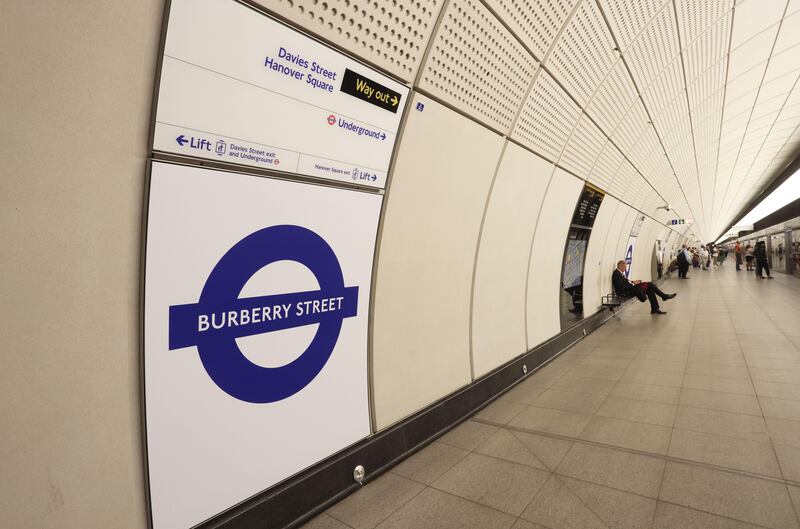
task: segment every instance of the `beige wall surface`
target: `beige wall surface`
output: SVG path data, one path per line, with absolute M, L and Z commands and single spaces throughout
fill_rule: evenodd
M 381 238 L 375 287 L 373 331 L 373 389 L 375 413 L 378 428 L 382 428 L 405 417 L 471 381 L 469 350 L 470 300 L 473 268 L 481 221 L 491 181 L 499 160 L 502 143 L 501 137 L 428 98 L 415 94 L 411 109 L 419 102 L 425 103 L 424 112 L 412 110 L 405 128 L 386 201 L 385 221 Z
M 602 296 L 609 293 L 603 291 L 603 276 L 610 275 L 614 265 L 609 266 L 604 254 L 605 244 L 615 215 L 620 202 L 610 196 L 605 196 L 602 202 L 594 223 L 587 248 L 584 266 L 583 299 L 583 316 L 587 317 L 597 312 L 601 308 Z
M 513 143 L 507 143 L 493 186 L 484 221 L 475 273 L 472 316 L 472 355 L 475 378 L 526 352 L 525 296 L 531 245 L 542 201 L 554 168 L 552 164 Z
M 140 529 L 146 526 L 139 414 L 138 303 L 141 213 L 149 116 L 163 2 L 148 0 L 133 2 L 3 2 L 0 18 L 0 113 L 4 121 L 0 133 L 0 257 L 0 327 L 2 368 L 0 372 L 0 526 L 11 529 Z

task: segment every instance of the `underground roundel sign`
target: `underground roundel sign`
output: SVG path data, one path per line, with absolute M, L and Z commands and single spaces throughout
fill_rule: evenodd
M 337 342 L 344 319 L 357 316 L 358 286 L 345 287 L 342 269 L 334 252 L 325 240 L 309 229 L 293 225 L 279 225 L 265 228 L 249 235 L 230 248 L 212 270 L 196 303 L 169 306 L 169 350 L 196 346 L 204 368 L 217 386 L 234 398 L 253 403 L 269 403 L 288 398 L 303 389 L 320 373 L 330 357 Z M 318 323 L 317 332 L 307 349 L 291 363 L 273 368 L 256 365 L 246 358 L 237 345 L 236 338 L 277 331 Z M 316 278 L 320 290 L 242 298 L 238 297 L 244 286 L 253 275 L 268 264 L 284 260 L 294 261 L 308 268 Z

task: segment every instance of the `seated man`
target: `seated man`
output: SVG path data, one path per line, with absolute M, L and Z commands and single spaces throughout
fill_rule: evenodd
M 612 283 L 616 294 L 622 297 L 629 297 L 634 296 L 642 302 L 649 299 L 651 307 L 651 314 L 666 314 L 666 312 L 660 310 L 656 296 L 660 297 L 665 301 L 674 297 L 678 294 L 666 294 L 656 287 L 654 284 L 637 280 L 633 281 L 628 280 L 625 276 L 626 266 L 626 261 L 621 260 L 617 262 L 617 267 L 612 274 Z

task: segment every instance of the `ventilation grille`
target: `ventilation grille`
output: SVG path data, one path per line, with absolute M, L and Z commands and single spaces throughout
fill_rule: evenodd
M 430 54 L 424 69 L 420 87 L 479 120 L 501 131 L 509 131 L 538 63 L 478 0 L 453 0 L 449 5 L 433 42 Z
M 539 58 L 543 58 L 564 23 L 576 0 L 486 0 L 487 5 L 495 11 L 498 15 L 528 48 Z
M 578 124 L 568 142 L 560 161 L 563 166 L 572 171 L 580 177 L 586 179 L 589 175 L 594 164 L 607 140 L 600 129 L 596 127 L 584 113 L 580 119 Z
M 588 180 L 602 189 L 609 189 L 614 176 L 625 159 L 619 151 L 610 141 L 606 143 L 589 176 Z
M 586 1 L 582 3 L 562 34 L 547 64 L 552 73 L 560 80 L 581 106 L 585 106 L 616 61 L 618 55 L 613 50 L 615 45 L 595 2 Z
M 426 45 L 435 25 L 443 0 L 415 0 L 411 1 L 387 0 L 261 0 L 264 7 L 331 41 L 354 54 L 378 65 L 407 81 L 413 81 L 422 60 Z
M 550 160 L 555 161 L 559 159 L 564 146 L 581 114 L 580 109 L 547 72 L 541 71 L 526 101 L 512 134 L 513 138 Z
M 642 31 L 650 22 L 659 10 L 664 8 L 665 3 L 669 5 L 670 0 L 661 0 L 657 1 L 651 0 L 605 0 L 601 2 L 621 49 L 625 51 Z
M 637 94 L 634 86 L 622 61 L 618 61 L 616 65 L 611 71 L 595 95 L 586 112 L 593 117 L 599 125 L 608 135 L 612 135 L 620 122 L 629 110 L 637 102 Z

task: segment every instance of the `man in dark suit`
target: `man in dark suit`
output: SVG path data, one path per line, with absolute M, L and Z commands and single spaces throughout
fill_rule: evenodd
M 637 280 L 631 281 L 625 277 L 626 266 L 626 261 L 621 260 L 617 262 L 617 267 L 612 274 L 612 284 L 617 295 L 623 297 L 631 297 L 635 296 L 640 302 L 644 302 L 646 299 L 650 301 L 651 309 L 651 314 L 666 314 L 666 312 L 661 311 L 656 296 L 660 297 L 665 301 L 674 297 L 678 294 L 665 294 L 654 284 Z

